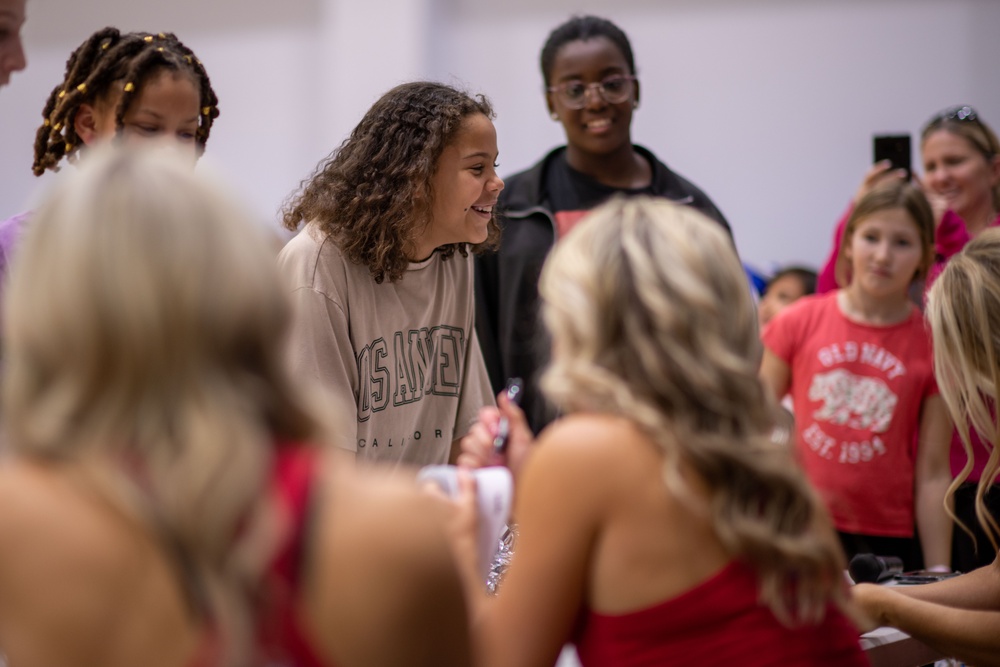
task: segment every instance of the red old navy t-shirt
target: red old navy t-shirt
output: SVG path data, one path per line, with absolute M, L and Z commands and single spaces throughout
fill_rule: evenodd
M 871 326 L 851 321 L 840 312 L 836 291 L 801 299 L 781 313 L 762 331 L 764 345 L 791 368 L 790 392 L 794 406 L 798 452 L 807 475 L 824 498 L 839 531 L 893 537 L 912 537 L 914 525 L 914 472 L 921 405 L 926 398 L 938 392 L 934 377 L 930 335 L 916 306 L 907 320 L 891 326 Z

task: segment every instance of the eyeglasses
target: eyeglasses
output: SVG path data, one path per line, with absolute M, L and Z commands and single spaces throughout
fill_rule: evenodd
M 971 106 L 965 105 L 950 108 L 943 111 L 933 117 L 928 124 L 929 125 L 945 121 L 977 121 L 978 117 L 977 113 Z
M 609 104 L 618 104 L 627 100 L 633 92 L 633 87 L 632 83 L 636 77 L 629 75 L 614 75 L 606 78 L 599 82 L 585 84 L 579 81 L 569 81 L 547 88 L 549 92 L 558 94 L 560 101 L 569 109 L 583 109 L 587 103 L 587 91 L 596 91 L 600 98 Z

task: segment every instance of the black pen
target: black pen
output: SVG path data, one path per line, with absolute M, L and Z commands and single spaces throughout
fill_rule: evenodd
M 494 454 L 501 457 L 505 454 L 509 437 L 509 421 L 506 417 L 501 415 L 497 428 L 497 432 L 493 442 Z M 522 391 L 522 382 L 520 378 L 512 378 L 507 382 L 506 393 L 507 400 L 516 406 L 519 402 Z

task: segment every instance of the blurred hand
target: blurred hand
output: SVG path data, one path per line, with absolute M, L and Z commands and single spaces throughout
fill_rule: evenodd
M 855 195 L 854 200 L 855 206 L 866 195 L 872 190 L 881 184 L 890 182 L 893 180 L 905 181 L 907 174 L 906 169 L 893 169 L 890 160 L 883 160 L 874 164 L 866 173 Z
M 863 583 L 854 585 L 850 589 L 851 599 L 859 613 L 854 614 L 854 621 L 858 625 L 860 633 L 866 633 L 886 624 L 883 604 L 884 596 L 894 594 L 883 586 L 878 584 Z
M 461 441 L 461 453 L 458 458 L 458 465 L 470 468 L 477 468 L 494 465 L 507 465 L 515 479 L 534 445 L 534 436 L 521 409 L 508 400 L 505 393 L 501 393 L 498 397 L 497 407 L 485 407 L 480 410 L 479 420 Z M 509 432 L 506 455 L 497 455 L 494 451 L 494 441 L 502 416 L 507 418 Z

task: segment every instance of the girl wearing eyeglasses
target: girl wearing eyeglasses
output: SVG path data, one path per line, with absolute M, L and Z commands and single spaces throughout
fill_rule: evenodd
M 477 329 L 495 393 L 501 391 L 508 377 L 522 377 L 525 382 L 522 404 L 533 429 L 537 432 L 555 416 L 538 392 L 537 377 L 549 354 L 538 324 L 538 279 L 542 264 L 556 241 L 567 234 L 583 214 L 616 193 L 654 195 L 687 204 L 707 215 L 728 230 L 728 224 L 713 202 L 697 187 L 668 168 L 649 151 L 632 143 L 630 128 L 632 116 L 640 102 L 640 89 L 629 38 L 612 22 L 593 16 L 576 16 L 554 29 L 543 47 L 540 58 L 547 106 L 553 120 L 562 124 L 567 144 L 552 151 L 531 168 L 508 178 L 499 202 L 504 229 L 499 250 L 477 258 Z
M 931 203 L 935 217 L 935 262 L 928 273 L 925 286 L 929 288 L 949 258 L 961 250 L 969 240 L 988 228 L 1000 225 L 1000 143 L 997 136 L 972 107 L 963 105 L 945 110 L 929 119 L 921 134 L 921 147 L 924 175 L 918 182 Z M 974 508 L 975 489 L 985 464 L 982 443 L 974 429 L 968 434 L 973 443 L 973 466 L 968 478 L 955 495 L 955 512 L 957 517 L 972 530 L 974 538 L 957 528 L 953 531 L 952 568 L 958 571 L 969 571 L 993 561 L 986 534 L 979 527 Z M 836 260 L 849 209 L 836 231 L 834 248 L 818 278 L 817 291 L 821 293 L 834 289 L 844 281 L 845 266 Z M 869 170 L 856 195 L 855 202 L 881 183 L 906 178 L 903 170 L 893 170 L 887 163 L 878 163 Z M 956 477 L 967 461 L 958 432 L 952 438 L 951 471 Z M 987 505 L 994 516 L 1000 516 L 1000 490 L 986 496 Z

